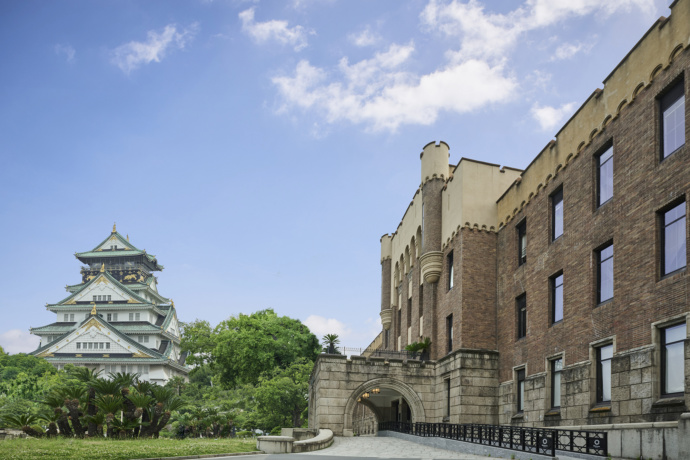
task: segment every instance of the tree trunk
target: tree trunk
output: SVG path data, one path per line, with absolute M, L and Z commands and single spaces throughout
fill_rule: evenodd
M 89 387 L 88 392 L 88 398 L 87 415 L 94 417 L 97 413 L 97 408 L 94 403 L 95 398 L 96 394 L 95 388 Z M 88 436 L 93 437 L 97 435 L 97 424 L 92 421 L 88 421 Z
M 84 437 L 84 430 L 79 417 L 79 399 L 74 399 L 72 400 L 65 400 L 65 405 L 69 412 L 69 417 L 71 421 L 72 427 L 77 437 L 82 438 Z
M 292 418 L 293 428 L 297 428 L 301 427 L 302 423 L 301 416 L 301 412 L 302 412 L 298 406 L 295 406 L 295 407 L 292 412 Z
M 52 422 L 50 422 L 48 428 L 48 433 L 47 435 L 49 438 L 53 438 L 57 437 L 58 433 L 57 431 L 57 427 L 56 423 Z
M 60 411 L 60 417 L 57 421 L 57 423 L 61 436 L 66 437 L 72 437 L 73 435 L 72 429 L 71 429 L 67 415 L 60 409 L 56 409 L 56 411 Z

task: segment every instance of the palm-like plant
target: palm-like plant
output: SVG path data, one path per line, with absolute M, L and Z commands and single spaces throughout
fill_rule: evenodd
M 4 423 L 11 427 L 15 428 L 20 429 L 25 433 L 30 436 L 35 437 L 42 437 L 44 433 L 38 431 L 30 426 L 38 421 L 38 417 L 32 414 L 10 414 L 3 416 Z
M 134 414 L 135 420 L 142 416 L 144 409 L 146 409 L 150 406 L 155 402 L 154 398 L 144 393 L 141 393 L 137 391 L 132 391 L 127 397 L 134 405 L 136 408 Z
M 85 420 L 90 424 L 94 424 L 96 427 L 96 436 L 103 437 L 103 426 L 106 422 L 106 414 L 103 412 L 98 412 L 94 415 L 89 415 L 85 416 Z
M 66 411 L 63 410 L 63 406 L 65 401 L 64 397 L 56 391 L 53 391 L 45 396 L 41 403 L 47 405 L 55 413 L 57 418 L 56 422 L 59 430 L 59 434 L 64 437 L 72 437 L 72 431 Z
M 81 414 L 79 409 L 83 406 L 81 400 L 86 398 L 86 391 L 84 388 L 77 386 L 71 386 L 59 389 L 58 392 L 64 399 L 64 404 L 68 411 L 71 424 L 76 436 L 80 438 L 84 436 L 84 430 L 80 418 Z
M 337 351 L 337 346 L 340 342 L 338 334 L 327 334 L 322 337 L 323 344 L 326 348 L 328 353 L 332 354 Z
M 113 433 L 119 435 L 120 438 L 130 438 L 135 428 L 139 426 L 139 422 L 135 420 L 131 420 L 123 419 L 122 421 L 118 419 L 114 419 L 112 422 Z
M 87 386 L 87 402 L 86 400 L 87 415 L 92 417 L 98 412 L 94 402 L 96 395 L 96 390 L 93 384 L 98 378 L 101 372 L 100 370 L 96 371 L 86 367 L 75 367 L 70 370 L 70 374 L 71 374 Z M 92 437 L 96 435 L 97 425 L 92 422 L 88 422 L 88 436 Z
M 38 414 L 38 419 L 48 424 L 47 435 L 48 438 L 57 437 L 58 433 L 57 424 L 59 420 L 62 416 L 62 411 L 51 410 L 50 408 L 47 408 Z
M 123 397 L 116 395 L 99 395 L 95 401 L 96 406 L 105 414 L 105 420 L 107 428 L 106 434 L 110 438 L 112 435 L 112 423 L 115 418 L 115 414 L 122 409 Z

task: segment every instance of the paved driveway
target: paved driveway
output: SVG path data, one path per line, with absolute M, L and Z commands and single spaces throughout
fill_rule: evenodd
M 429 460 L 444 459 L 471 460 L 482 460 L 491 458 L 477 455 L 460 453 L 441 449 L 428 447 L 415 443 L 391 437 L 335 437 L 333 445 L 329 448 L 313 452 L 299 454 L 263 455 L 255 455 L 243 457 L 224 457 L 231 460 L 320 460 L 345 460 L 364 458 L 411 459 Z

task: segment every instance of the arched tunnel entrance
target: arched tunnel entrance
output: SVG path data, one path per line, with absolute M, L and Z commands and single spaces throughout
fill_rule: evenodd
M 421 400 L 416 392 L 406 384 L 398 380 L 387 378 L 378 378 L 366 382 L 353 391 L 345 407 L 344 429 L 360 435 L 375 434 L 378 429 L 378 423 L 384 421 L 397 421 L 412 422 L 425 420 L 424 410 Z

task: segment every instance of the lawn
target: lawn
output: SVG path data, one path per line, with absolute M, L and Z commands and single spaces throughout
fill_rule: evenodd
M 247 452 L 256 451 L 256 441 L 252 439 L 243 440 L 237 439 L 187 439 L 183 440 L 161 439 L 132 440 L 80 439 L 15 439 L 0 441 L 0 457 L 4 460 L 43 459 L 47 460 L 84 459 L 133 459 L 211 454 Z

